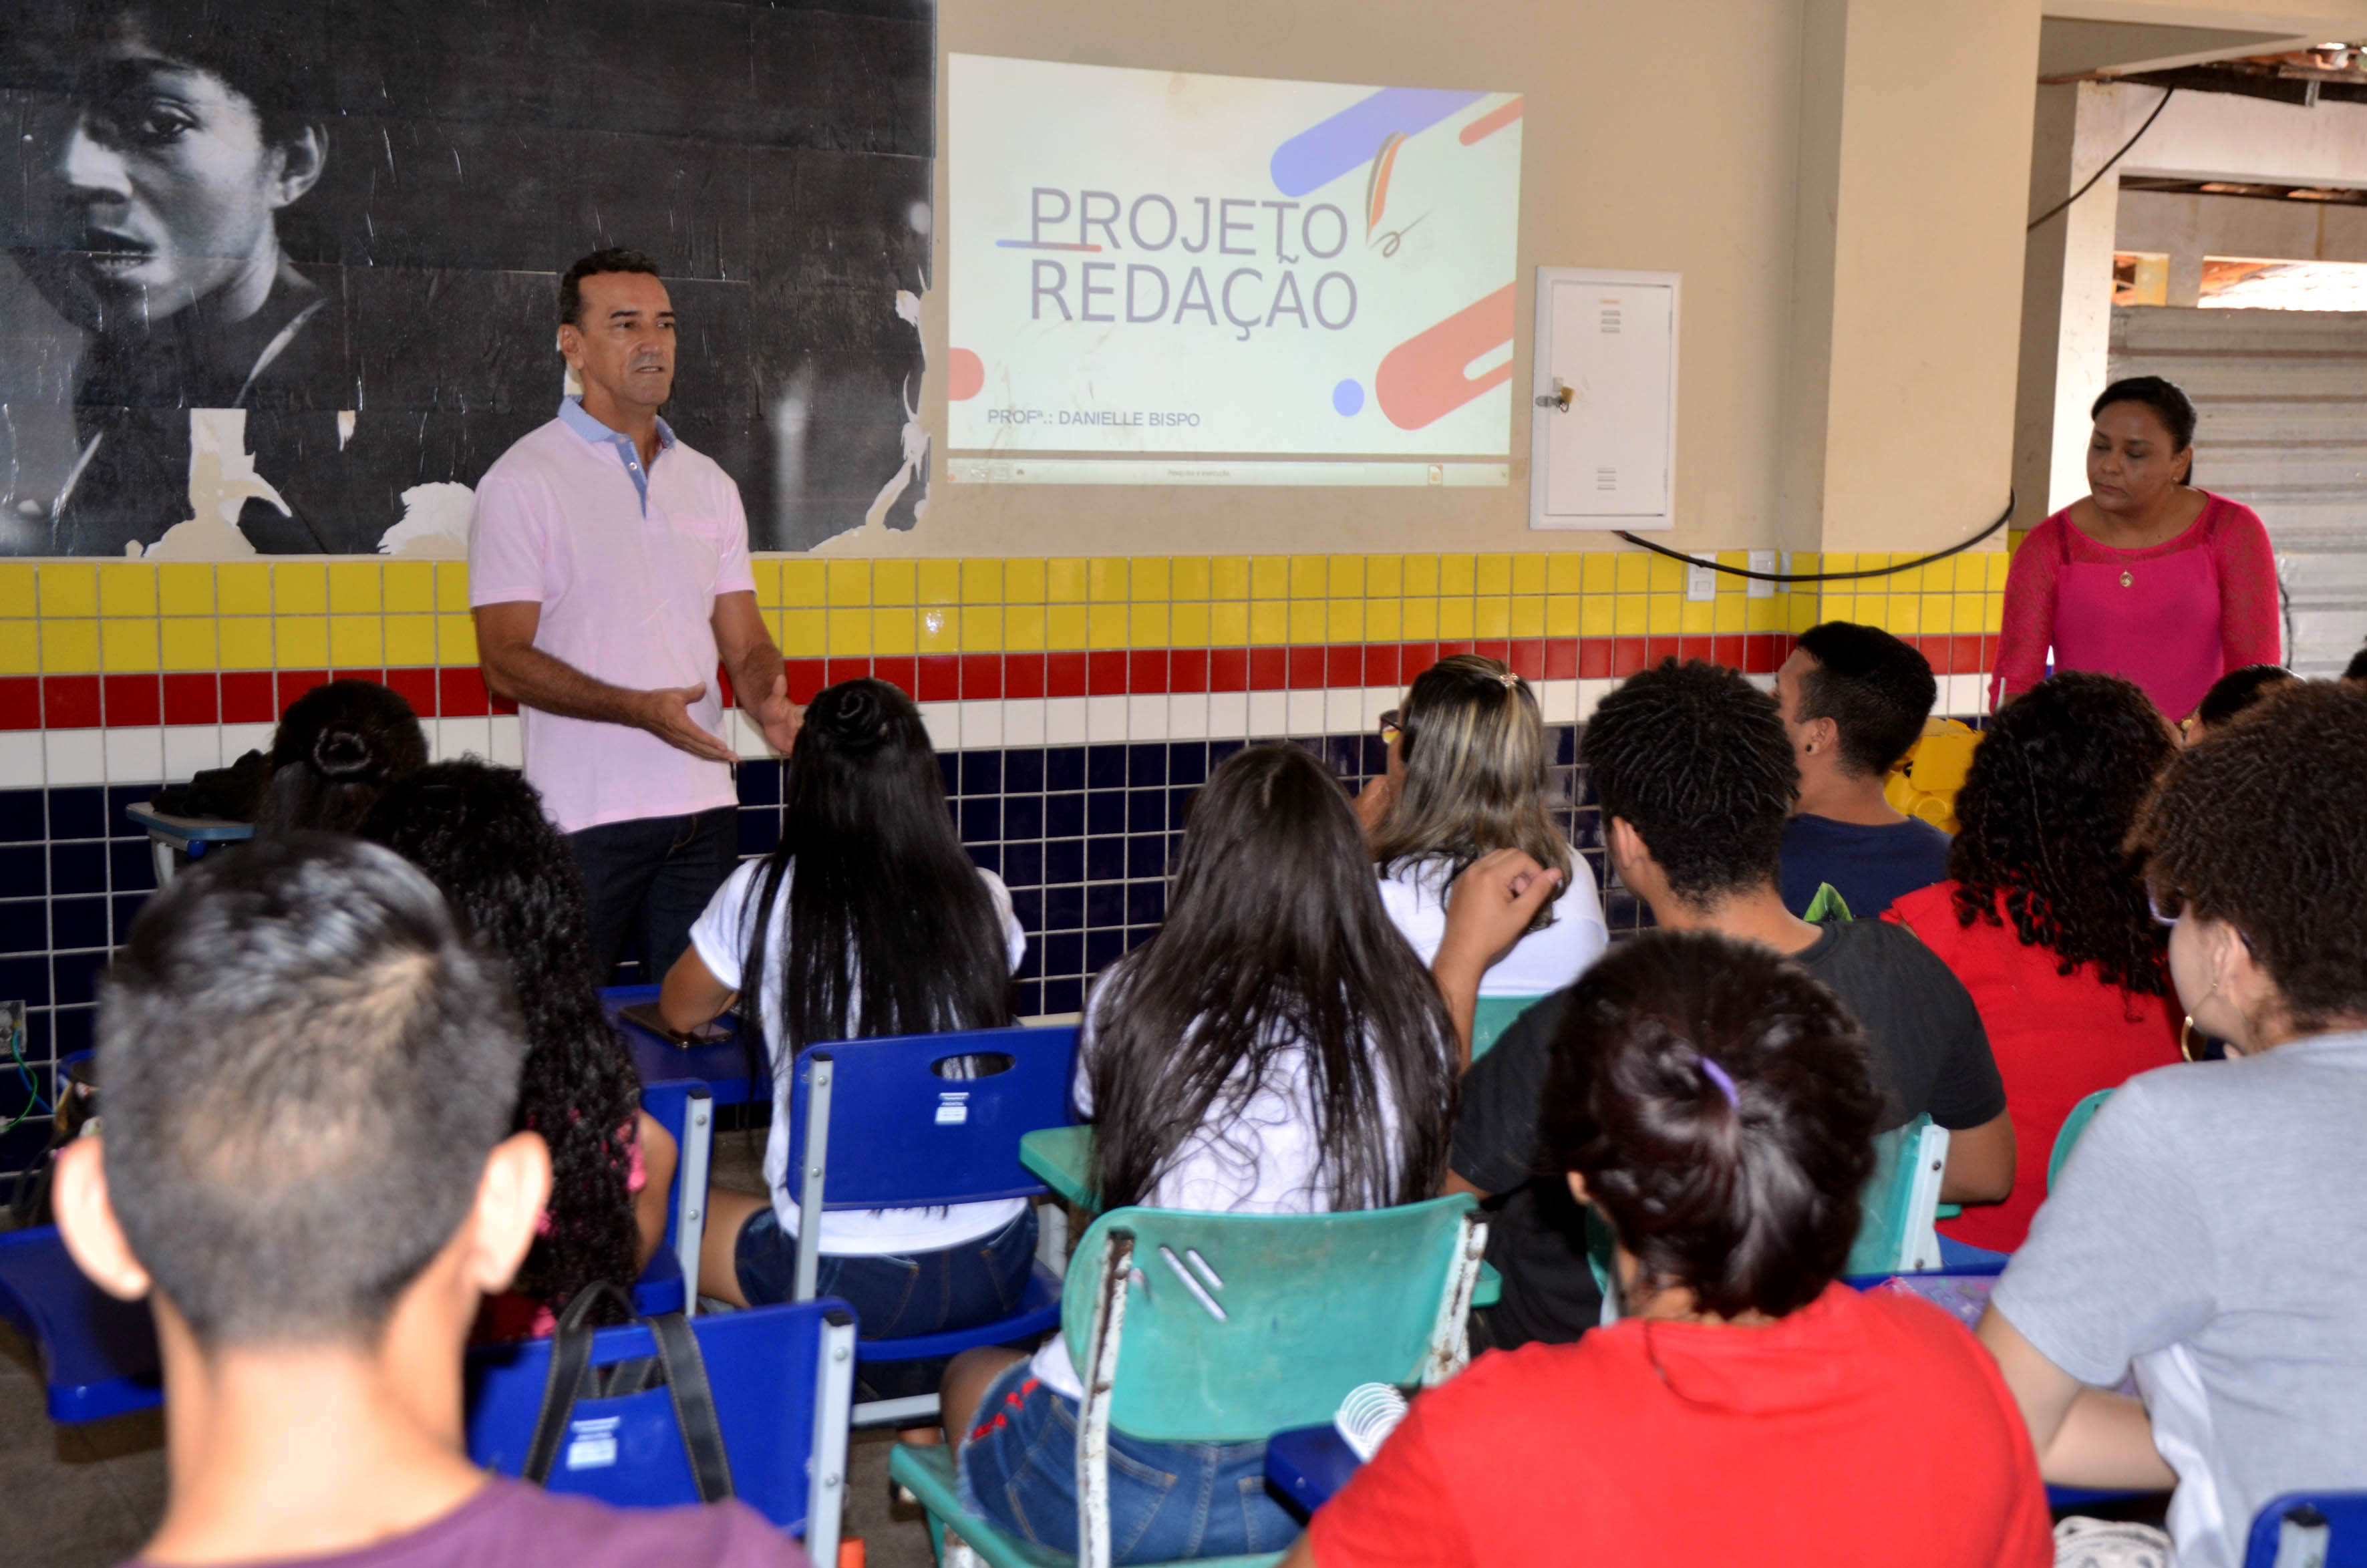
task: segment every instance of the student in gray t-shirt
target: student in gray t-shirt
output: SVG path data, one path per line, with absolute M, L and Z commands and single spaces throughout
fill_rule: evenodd
M 2367 1223 L 2356 1153 L 2367 1117 L 2367 687 L 2299 682 L 2174 761 L 2136 830 L 2159 915 L 2173 919 L 2169 967 L 2193 1028 L 2227 1040 L 2232 1059 L 2147 1072 L 2119 1090 L 2087 1131 L 1994 1294 L 1981 1330 L 2021 1404 L 2048 1481 L 2105 1486 L 2177 1485 L 2168 1519 L 2180 1568 L 2237 1568 L 2254 1514 L 2281 1492 L 2367 1488 Z M 2143 1403 L 2105 1392 L 2134 1369 Z

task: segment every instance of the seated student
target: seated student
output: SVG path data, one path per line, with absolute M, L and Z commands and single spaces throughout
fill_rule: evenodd
M 2011 1187 L 2015 1141 L 1996 1065 L 1973 1002 L 1942 962 L 1905 930 L 1874 920 L 1811 925 L 1787 912 L 1777 886 L 1779 846 L 1796 783 L 1790 745 L 1773 701 L 1731 670 L 1670 660 L 1632 677 L 1603 701 L 1581 737 L 1581 757 L 1599 799 L 1612 868 L 1667 929 L 1710 929 L 1784 952 L 1834 992 L 1864 1027 L 1886 1105 L 1880 1126 L 1892 1128 L 1926 1112 L 1953 1133 L 1942 1191 L 1951 1202 L 1997 1201 Z M 1488 1240 L 1489 1258 L 1503 1277 L 1501 1301 L 1479 1320 L 1496 1345 L 1574 1339 L 1598 1321 L 1601 1300 L 1584 1254 L 1582 1217 L 1559 1181 L 1536 1179 L 1538 1108 L 1553 1040 L 1570 1002 L 1562 992 L 1528 1011 L 1465 1076 L 1448 1187 L 1501 1197 Z M 1478 863 L 1457 886 L 1434 973 L 1461 1022 L 1467 1018 L 1479 953 L 1512 940 L 1522 906 L 1483 883 L 1535 866 L 1512 853 Z
M 2282 665 L 2264 664 L 2243 666 L 2224 676 L 2211 687 L 2194 710 L 2179 727 L 2182 744 L 2192 745 L 2257 704 L 2262 698 L 2283 684 L 2298 678 Z
M 311 688 L 286 709 L 277 729 L 270 755 L 271 770 L 255 817 L 257 836 L 307 830 L 354 833 L 385 788 L 427 764 L 427 745 L 414 711 L 402 695 L 375 682 L 340 678 Z
M 2001 1204 L 1973 1207 L 1941 1225 L 1942 1236 L 1971 1247 L 2008 1253 L 2020 1246 L 2044 1193 L 2052 1149 L 2067 1116 L 2085 1096 L 2179 1059 L 2179 1026 L 2167 1002 L 2166 933 L 2151 917 L 2136 862 L 2123 847 L 2140 805 L 2175 751 L 2169 728 L 2140 687 L 2114 676 L 2067 670 L 2010 699 L 1990 722 L 1958 798 L 1951 880 L 1901 897 L 1886 917 L 1912 930 L 1955 974 L 1977 1006 L 2003 1081 L 2018 1153 L 2013 1190 Z
M 1485 1357 L 1453 1381 L 1422 1393 L 1375 1458 L 1321 1510 L 1284 1568 L 1466 1568 L 1629 1563 L 2040 1568 L 2053 1561 L 2047 1500 L 2009 1392 L 1968 1332 L 1936 1307 L 1882 1290 L 1862 1294 L 1837 1278 L 1853 1241 L 1880 1105 L 1855 1025 L 1829 992 L 1762 945 L 1702 933 L 1648 932 L 1615 949 L 1577 983 L 1552 1045 L 1542 1138 L 1557 1176 L 1607 1220 L 1625 1315 L 1577 1346 L 1537 1346 Z
M 2079 1485 L 2177 1488 L 2167 1517 L 2180 1568 L 2235 1568 L 2256 1510 L 2286 1491 L 2367 1489 L 2367 1219 L 2358 1200 L 2360 1130 L 2367 1125 L 2367 691 L 2348 683 L 2294 682 L 2171 763 L 2135 831 L 2157 909 L 2170 921 L 2169 972 L 2195 1027 L 2228 1041 L 2231 1060 L 2160 1067 L 2119 1088 L 2086 1131 L 1994 1293 L 1981 1329 L 2019 1402 L 2047 1479 Z M 2108 1392 L 2134 1366 L 2143 1402 Z
M 938 762 L 914 702 L 888 682 L 863 677 L 828 687 L 815 698 L 784 772 L 785 818 L 781 842 L 770 856 L 741 864 L 692 927 L 691 945 L 666 977 L 659 1006 L 668 1026 L 686 1032 L 738 1004 L 742 1039 L 773 1084 L 774 1109 L 764 1164 L 769 1196 L 712 1189 L 703 1250 L 701 1290 L 739 1305 L 789 1301 L 794 1293 L 799 1191 L 788 1170 L 793 1060 L 808 1043 L 1009 1025 L 1012 975 L 1024 959 L 1025 941 L 1001 879 L 973 864 L 950 822 Z M 819 1291 L 850 1301 L 867 1336 L 903 1337 L 991 1323 L 1014 1310 L 1030 1276 L 1036 1242 L 1036 1213 L 1024 1199 L 927 1209 L 827 1212 L 822 1221 Z
M 1328 770 L 1299 747 L 1270 744 L 1225 760 L 1194 801 L 1165 920 L 1156 935 L 1104 971 L 1089 1000 L 1074 1100 L 1095 1125 L 1092 1181 L 1105 1203 L 1208 1211 L 1302 1213 L 1382 1207 L 1425 1199 L 1436 1192 L 1455 1098 L 1452 1035 L 1435 990 L 1383 912 L 1358 824 Z M 944 1384 L 944 1432 L 959 1442 L 958 1483 L 965 1506 L 1027 1541 L 1062 1553 L 1075 1551 L 1077 1374 L 1070 1346 L 1056 1335 L 1030 1360 L 1015 1352 L 982 1349 L 957 1357 Z M 1110 1430 L 1110 1518 L 1118 1563 L 1278 1551 L 1298 1532 L 1295 1519 L 1264 1491 L 1264 1441 L 1218 1445 L 1148 1442 Z
M 1512 846 L 1563 875 L 1535 925 L 1484 972 L 1480 995 L 1534 997 L 1568 986 L 1603 951 L 1608 938 L 1591 869 L 1551 820 L 1548 808 L 1549 741 L 1529 685 L 1495 659 L 1463 653 L 1444 658 L 1413 680 L 1390 744 L 1388 804 L 1370 837 L 1384 905 L 1425 965 L 1433 959 L 1446 925 L 1446 888 L 1467 866 L 1494 850 Z
M 60 1154 L 55 1186 L 61 1228 L 77 1264 L 111 1295 L 151 1299 L 163 1358 L 169 1483 L 164 1519 L 138 1561 L 164 1565 L 507 1563 L 527 1568 L 639 1568 L 645 1563 L 797 1564 L 803 1555 L 744 1504 L 629 1513 L 484 1474 L 462 1450 L 462 1351 L 482 1292 L 504 1289 L 531 1243 L 549 1182 L 549 1156 L 538 1134 L 509 1131 L 525 1041 L 500 965 L 468 941 L 426 877 L 380 846 L 311 835 L 256 843 L 196 865 L 150 901 L 100 987 L 99 1058 L 108 1086 L 103 1138 L 75 1141 Z
M 1800 776 L 1799 800 L 1781 842 L 1784 906 L 1805 915 L 1821 885 L 1831 884 L 1857 920 L 1879 917 L 1897 897 L 1945 877 L 1949 838 L 1941 829 L 1896 811 L 1884 797 L 1885 777 L 1917 743 L 1935 700 L 1938 687 L 1921 653 L 1885 631 L 1833 620 L 1804 633 L 1777 674 L 1777 693 Z
M 426 872 L 478 939 L 504 959 L 528 1041 L 514 1126 L 540 1133 L 550 1149 L 554 1185 L 537 1239 L 514 1290 L 493 1299 L 481 1331 L 491 1339 L 545 1335 L 577 1290 L 599 1279 L 629 1288 L 663 1240 L 677 1151 L 671 1134 L 640 1108 L 640 1080 L 626 1045 L 604 1015 L 589 965 L 589 915 L 575 858 L 542 809 L 539 793 L 519 772 L 470 759 L 429 766 L 387 790 L 363 825 L 362 835 L 393 849 Z

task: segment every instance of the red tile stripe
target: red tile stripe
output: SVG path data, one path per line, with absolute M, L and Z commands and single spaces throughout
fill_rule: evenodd
M 790 694 L 804 702 L 828 683 L 874 675 L 926 701 L 1395 687 L 1446 654 L 1474 652 L 1501 659 L 1529 680 L 1622 678 L 1668 657 L 1707 660 L 1754 674 L 1772 674 L 1793 644 L 1787 632 L 1280 646 L 815 658 L 787 660 Z M 296 697 L 333 676 L 379 680 L 404 695 L 422 717 L 470 717 L 515 712 L 515 705 L 492 696 L 474 665 L 343 670 L 0 677 L 0 731 L 272 722 Z M 1995 665 L 1996 636 L 1933 635 L 1912 638 L 1940 676 L 1985 673 Z

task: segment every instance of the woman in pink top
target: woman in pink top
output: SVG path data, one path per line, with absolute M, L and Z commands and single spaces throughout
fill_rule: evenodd
M 2087 464 L 2091 494 L 2049 517 L 2028 535 L 2011 562 L 1991 697 L 1992 708 L 2044 679 L 2051 647 L 2055 668 L 2099 671 L 2131 678 L 2173 721 L 2186 717 L 2220 676 L 2248 665 L 2281 663 L 2280 601 L 2272 551 L 2261 521 L 2248 507 L 2191 486 L 2195 410 L 2181 390 L 2157 376 L 2114 381 L 2096 401 Z

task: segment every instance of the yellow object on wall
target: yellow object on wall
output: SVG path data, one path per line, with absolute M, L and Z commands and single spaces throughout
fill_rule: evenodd
M 1953 834 L 1958 830 L 1954 801 L 1966 776 L 1982 734 L 1956 720 L 1937 718 L 1927 721 L 1924 734 L 1897 769 L 1886 777 L 1884 793 L 1893 808 Z

